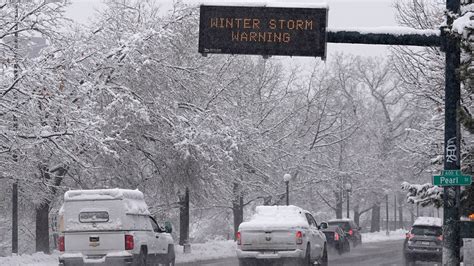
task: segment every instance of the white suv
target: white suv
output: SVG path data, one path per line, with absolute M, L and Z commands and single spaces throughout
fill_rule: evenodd
M 174 244 L 171 235 L 171 226 L 160 227 L 155 220 L 151 217 L 144 199 L 143 193 L 137 190 L 115 189 L 99 189 L 97 190 L 75 190 L 67 191 L 64 196 L 64 203 L 59 213 L 59 249 L 62 253 L 59 258 L 59 265 L 75 265 L 94 264 L 117 265 L 142 265 L 159 263 L 173 266 L 175 261 Z

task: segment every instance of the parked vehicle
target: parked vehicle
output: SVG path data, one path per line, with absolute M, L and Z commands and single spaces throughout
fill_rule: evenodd
M 327 243 L 329 247 L 334 249 L 335 250 L 340 254 L 351 251 L 350 250 L 350 245 L 349 240 L 347 236 L 341 227 L 337 225 L 331 225 L 333 226 L 328 226 L 328 228 L 322 230 L 326 237 Z
M 349 219 L 334 219 L 327 222 L 331 226 L 335 225 L 339 226 L 343 229 L 347 236 L 350 241 L 355 246 L 362 244 L 362 236 L 360 232 L 361 229 L 353 220 Z
M 269 265 L 275 262 L 279 262 L 288 263 L 288 265 L 311 265 L 316 262 L 326 266 L 328 259 L 326 238 L 312 215 L 307 211 L 295 206 L 257 206 L 255 215 L 249 221 L 241 224 L 237 233 L 237 256 L 239 260 L 239 265 Z
M 153 217 L 151 217 L 144 199 L 143 193 L 137 190 L 115 189 L 100 189 L 96 190 L 71 190 L 66 192 L 64 196 L 64 202 L 59 213 L 59 249 L 61 253 L 59 257 L 59 265 L 88 265 L 92 264 L 119 265 L 141 265 L 162 263 L 168 265 L 174 265 L 175 259 L 174 247 L 170 224 L 164 228 L 159 226 Z
M 412 227 L 406 235 L 403 249 L 405 262 L 405 265 L 415 265 L 415 261 L 431 261 L 442 262 L 442 243 L 443 239 L 442 232 L 442 219 L 433 217 L 418 217 L 415 221 Z

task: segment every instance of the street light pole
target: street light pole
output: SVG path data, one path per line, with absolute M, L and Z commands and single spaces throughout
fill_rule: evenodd
M 349 194 L 352 190 L 352 185 L 350 181 L 348 180 L 347 179 L 344 185 L 344 187 L 346 192 L 346 196 L 347 212 L 347 218 L 350 218 L 350 209 Z
M 291 175 L 289 174 L 285 174 L 283 177 L 284 181 L 286 185 L 286 204 L 288 207 L 289 203 L 289 182 L 291 178 Z
M 347 218 L 350 218 L 349 207 L 349 192 L 347 189 L 346 194 L 347 208 Z

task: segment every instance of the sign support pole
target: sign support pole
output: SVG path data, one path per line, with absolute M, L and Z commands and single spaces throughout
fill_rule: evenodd
M 445 39 L 445 51 L 446 57 L 445 80 L 445 125 L 444 148 L 444 170 L 460 170 L 460 125 L 458 117 L 458 113 L 460 101 L 460 81 L 455 72 L 460 68 L 460 52 L 459 41 L 443 32 Z M 444 188 L 444 196 L 443 201 L 444 205 L 443 250 L 443 265 L 459 265 L 460 261 L 460 235 L 459 220 L 460 186 L 448 186 Z M 454 19 L 448 14 L 458 14 L 460 9 L 460 0 L 446 0 L 447 18 L 447 25 L 452 25 Z

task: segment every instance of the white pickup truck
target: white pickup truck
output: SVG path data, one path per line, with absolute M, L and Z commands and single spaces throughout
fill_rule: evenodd
M 307 211 L 295 206 L 257 206 L 255 215 L 250 220 L 241 224 L 237 233 L 237 255 L 240 265 L 266 265 L 273 261 L 283 262 L 286 265 L 311 265 L 317 262 L 321 265 L 327 265 L 328 261 L 326 239 L 324 233 L 320 231 L 320 228 L 311 214 Z
M 80 265 L 155 265 L 159 263 L 169 265 L 174 265 L 175 260 L 174 243 L 171 234 L 171 225 L 164 228 L 160 227 L 155 220 L 151 217 L 144 199 L 143 193 L 137 190 L 117 189 L 97 189 L 95 190 L 71 190 L 66 192 L 64 196 L 64 203 L 59 213 L 59 251 L 63 253 L 59 257 L 59 266 Z

